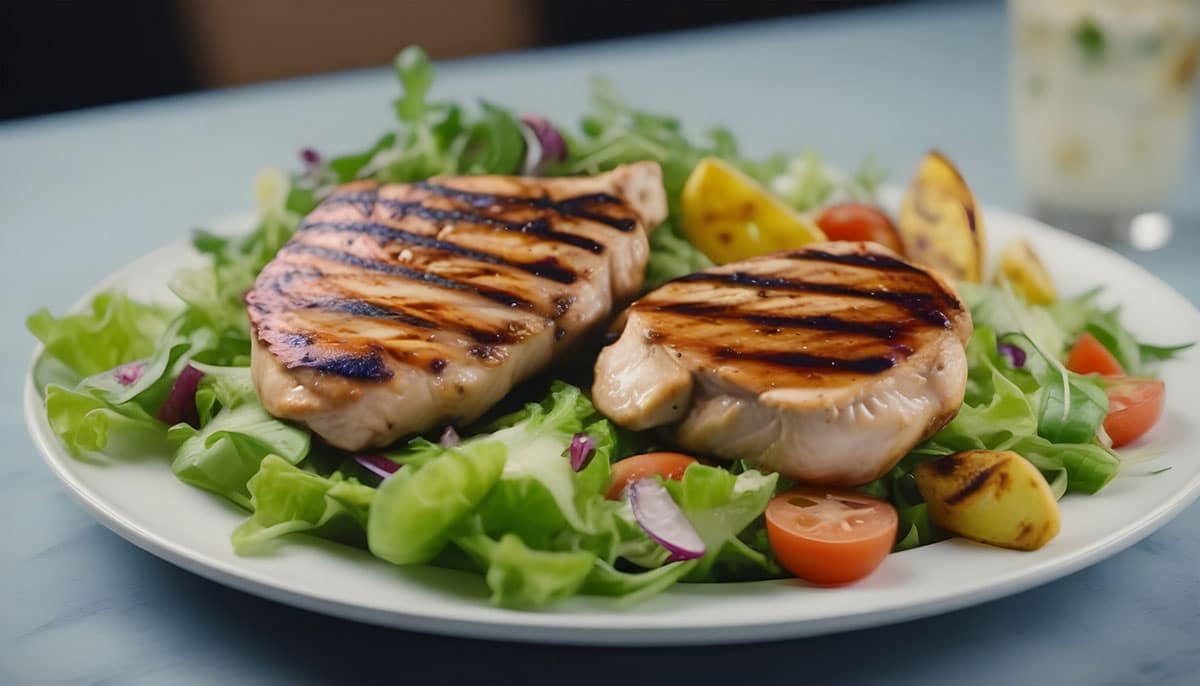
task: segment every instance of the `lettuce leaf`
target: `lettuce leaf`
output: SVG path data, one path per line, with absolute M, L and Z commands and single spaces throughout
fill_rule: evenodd
M 261 461 L 260 469 L 247 483 L 253 515 L 232 534 L 231 541 L 236 552 L 241 555 L 263 554 L 273 549 L 281 537 L 291 533 L 306 532 L 343 543 L 365 547 L 368 512 L 375 495 L 375 489 L 344 478 L 339 472 L 327 478 L 299 468 L 277 455 L 269 455 Z
M 168 453 L 167 427 L 138 404 L 131 401 L 113 405 L 91 394 L 52 385 L 46 389 L 46 409 L 49 425 L 71 454 L 78 457 L 94 457 L 101 453 L 107 457 L 130 458 L 161 456 Z
M 1109 410 L 1109 400 L 1097 377 L 1076 374 L 1065 369 L 1060 362 L 1048 356 L 1029 338 L 1021 334 L 1006 336 L 1004 340 L 1022 344 L 1023 349 L 1027 350 L 1026 368 L 1037 380 L 1040 386 L 1036 393 L 1038 408 L 1038 434 L 1054 443 L 1082 443 L 1095 438 Z
M 435 558 L 450 539 L 455 527 L 475 510 L 499 480 L 506 461 L 506 447 L 499 441 L 481 440 L 446 449 L 441 455 L 422 466 L 407 465 L 384 481 L 379 488 L 368 518 L 368 545 L 373 554 L 394 564 L 403 565 L 429 562 Z
M 183 333 L 185 318 L 181 315 L 171 323 L 163 334 L 153 355 L 83 378 L 72 390 L 53 383 L 46 390 L 47 413 L 52 428 L 73 455 L 104 452 L 113 457 L 127 458 L 167 452 L 167 426 L 154 417 L 174 381 L 192 353 L 204 347 L 208 339 L 203 332 Z
M 434 524 L 422 526 L 422 534 L 405 533 L 402 549 L 377 550 L 374 528 L 370 537 L 373 551 L 399 563 L 440 559 L 448 540 L 484 574 L 496 604 L 511 607 L 537 607 L 579 592 L 594 592 L 633 601 L 657 592 L 694 568 L 694 564 L 663 567 L 667 553 L 634 523 L 627 503 L 604 498 L 610 475 L 609 461 L 619 452 L 617 433 L 577 387 L 555 381 L 544 399 L 486 425 L 486 431 L 463 441 L 456 450 L 471 450 L 490 445 L 501 447 L 505 459 L 494 481 L 482 478 L 479 488 L 455 487 L 455 494 L 469 491 L 480 496 L 463 503 L 454 498 L 443 501 Z M 431 470 L 444 466 L 446 450 L 423 439 L 412 441 L 405 450 L 387 455 L 406 466 L 382 485 L 370 521 L 376 522 L 379 508 L 403 480 L 418 481 Z M 571 467 L 567 451 L 575 433 L 586 432 L 597 446 L 589 465 L 576 473 Z M 649 571 L 619 571 L 615 564 L 628 554 L 637 560 L 626 558 Z M 470 482 L 463 469 L 446 466 L 461 482 Z M 428 514 L 402 513 L 405 521 L 423 521 Z M 401 536 L 393 529 L 387 539 Z
M 623 572 L 601 559 L 597 559 L 579 590 L 584 594 L 619 598 L 622 605 L 635 604 L 661 592 L 688 575 L 699 563 L 695 560 L 676 562 L 639 572 Z
M 744 579 L 750 574 L 775 575 L 778 569 L 766 555 L 744 544 L 738 537 L 749 525 L 761 517 L 768 502 L 774 494 L 778 475 L 749 470 L 735 476 L 724 468 L 693 464 L 686 470 L 682 479 L 665 481 L 665 486 L 706 545 L 708 551 L 687 576 L 687 581 L 702 581 Z M 734 568 L 730 575 L 724 567 Z
M 240 368 L 213 374 L 214 380 L 206 376 L 197 392 L 202 421 L 200 430 L 183 423 L 172 426 L 167 432 L 168 440 L 174 448 L 173 471 L 182 481 L 218 494 L 247 509 L 252 509 L 251 495 L 246 485 L 259 469 L 266 455 L 276 455 L 291 464 L 297 464 L 307 456 L 312 438 L 307 431 L 278 420 L 265 411 L 249 383 L 249 369 Z M 219 402 L 221 407 L 213 414 L 213 407 Z
M 541 550 L 527 546 L 516 534 L 504 534 L 498 541 L 484 534 L 477 523 L 475 532 L 458 536 L 454 541 L 474 562 L 477 568 L 484 573 L 486 582 L 492 593 L 492 602 L 500 606 L 525 609 L 540 607 L 579 593 L 618 598 L 623 605 L 631 605 L 658 593 L 680 580 L 695 567 L 697 561 L 677 562 L 638 572 L 624 572 L 591 551 L 569 547 L 553 550 Z
M 516 534 L 505 534 L 497 542 L 476 538 L 474 546 L 461 538 L 458 544 L 472 550 L 485 565 L 485 580 L 492 593 L 492 602 L 496 605 L 515 608 L 538 607 L 569 597 L 577 592 L 591 573 L 597 560 L 593 553 L 581 550 L 545 551 L 529 548 Z
M 609 462 L 616 444 L 615 434 L 610 424 L 601 418 L 586 396 L 576 387 L 556 381 L 542 403 L 530 403 L 517 412 L 501 418 L 492 424 L 493 431 L 485 439 L 500 441 L 507 447 L 508 458 L 501 476 L 498 493 L 485 504 L 485 527 L 490 532 L 520 530 L 532 540 L 554 535 L 566 527 L 578 532 L 596 535 L 602 525 L 588 519 L 588 501 L 599 497 L 609 480 Z M 596 453 L 586 468 L 577 473 L 571 468 L 567 452 L 573 436 L 586 429 L 597 445 Z M 532 517 L 524 513 L 524 509 L 538 502 L 546 503 L 541 517 Z
M 1054 443 L 1080 443 L 1090 441 L 1095 437 L 1108 410 L 1108 398 L 1096 379 L 1068 372 L 1060 359 L 1072 332 L 1062 329 L 1055 321 L 1049 309 L 1023 303 L 1010 290 L 976 285 L 968 288 L 976 329 L 968 347 L 969 381 L 966 403 L 977 403 L 994 391 L 983 377 L 1001 373 L 1031 397 L 1031 402 L 1037 409 L 1038 434 Z M 1024 368 L 1015 369 L 995 351 L 997 339 L 1018 347 L 1026 353 Z
M 62 386 L 72 386 L 81 379 L 154 354 L 158 338 L 165 332 L 172 313 L 163 306 L 139 303 L 118 292 L 108 291 L 96 296 L 83 311 L 56 318 L 45 308 L 27 318 L 26 327 L 46 347 L 38 363 L 42 373 L 35 375 L 35 383 L 43 390 L 52 380 Z
M 250 368 L 240 366 L 228 367 L 192 362 L 193 366 L 204 374 L 196 390 L 196 405 L 201 427 L 207 425 L 220 408 L 258 402 L 257 392 L 253 384 Z
M 1038 467 L 1059 497 L 1067 491 L 1094 495 L 1116 476 L 1120 467 L 1120 460 L 1111 450 L 1098 443 L 1054 443 L 1039 436 L 1023 436 L 1002 448 L 1017 452 Z

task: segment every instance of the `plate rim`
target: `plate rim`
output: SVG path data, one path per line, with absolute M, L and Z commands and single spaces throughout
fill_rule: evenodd
M 611 627 L 571 623 L 572 614 L 508 611 L 505 622 L 461 613 L 453 616 L 427 611 L 399 612 L 337 597 L 335 592 L 317 593 L 295 587 L 293 583 L 243 566 L 239 567 L 151 532 L 120 513 L 65 466 L 70 458 L 50 429 L 33 377 L 34 364 L 45 346 L 35 344 L 24 379 L 24 411 L 26 428 L 42 461 L 84 509 L 119 537 L 175 566 L 228 587 L 297 608 L 386 627 L 487 640 L 575 645 L 648 646 L 729 644 L 830 634 L 928 617 L 992 601 L 1057 580 L 1117 554 L 1154 533 L 1200 497 L 1200 471 L 1151 509 L 1129 523 L 1064 554 L 937 598 L 897 604 L 881 609 L 866 609 L 823 618 L 749 620 L 732 618 L 720 625 L 680 626 L 632 626 L 614 620 Z M 1038 230 L 1052 232 L 1056 238 L 1108 251 L 1145 279 L 1189 306 L 1189 315 L 1200 322 L 1200 311 L 1165 281 L 1121 254 L 1016 212 L 983 205 L 982 210 L 989 219 L 1037 226 Z M 181 249 L 185 237 L 165 244 L 125 264 L 103 278 L 68 308 L 68 312 L 78 311 L 99 292 L 112 287 L 137 266 Z M 234 214 L 216 226 L 244 225 L 251 212 Z M 607 617 L 625 617 L 618 607 Z M 880 196 L 886 201 L 892 189 L 886 189 Z M 743 582 L 747 585 L 781 583 L 768 582 Z

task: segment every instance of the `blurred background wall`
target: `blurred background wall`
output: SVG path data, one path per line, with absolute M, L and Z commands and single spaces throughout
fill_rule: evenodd
M 666 31 L 771 17 L 838 10 L 887 0 L 726 0 L 722 1 L 482 0 L 114 0 L 110 2 L 0 0 L 0 120 L 134 99 L 361 67 L 385 65 L 404 44 L 421 43 L 436 59 Z

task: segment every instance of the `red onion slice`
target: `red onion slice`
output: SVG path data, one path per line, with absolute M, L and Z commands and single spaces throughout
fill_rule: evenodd
M 586 468 L 590 463 L 596 452 L 596 446 L 594 441 L 586 434 L 581 432 L 574 435 L 569 448 L 570 462 L 573 471 L 579 472 Z
M 560 162 L 566 159 L 567 149 L 565 139 L 545 118 L 535 114 L 525 114 L 520 121 L 522 133 L 526 143 L 526 154 L 523 166 L 522 173 L 526 175 L 530 175 L 538 173 L 546 162 Z
M 157 419 L 169 425 L 185 422 L 195 428 L 199 428 L 200 422 L 195 397 L 199 382 L 205 376 L 202 372 L 188 363 L 184 368 L 172 386 L 166 399 L 156 415 Z
M 382 479 L 386 479 L 398 470 L 402 466 L 381 455 L 372 454 L 354 455 L 354 460 L 365 469 L 374 474 Z
M 706 553 L 706 546 L 690 522 L 661 483 L 653 479 L 646 478 L 637 481 L 627 488 L 627 492 L 634 517 L 643 530 L 652 538 L 671 553 L 669 561 L 679 561 L 700 558 Z
M 1000 342 L 997 346 L 997 350 L 1000 355 L 1008 360 L 1012 367 L 1017 368 L 1023 368 L 1026 362 L 1026 353 L 1023 349 L 1016 345 L 1004 342 Z
M 443 448 L 452 448 L 457 446 L 461 441 L 459 434 L 456 431 L 453 426 L 447 426 L 439 439 L 439 445 Z

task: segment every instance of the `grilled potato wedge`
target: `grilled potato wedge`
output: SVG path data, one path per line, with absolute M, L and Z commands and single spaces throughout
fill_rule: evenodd
M 1040 548 L 1057 535 L 1060 528 L 1059 508 L 1049 485 L 1036 467 L 1015 452 L 976 450 L 958 453 L 917 465 L 914 472 L 918 488 L 927 503 L 931 521 L 938 526 L 965 537 L 985 543 L 1014 549 L 1033 550 Z
M 717 264 L 724 264 L 781 250 L 794 249 L 825 240 L 824 234 L 813 222 L 796 211 L 739 170 L 720 159 L 710 157 L 701 161 L 688 178 L 681 196 L 682 228 L 689 241 Z
M 1029 302 L 1035 304 L 1049 304 L 1057 300 L 1057 289 L 1051 276 L 1030 245 L 1023 239 L 1017 238 L 1009 242 L 1002 251 L 998 270 L 995 278 L 997 282 L 1008 282 L 1016 293 Z
M 937 151 L 931 151 L 924 158 L 903 200 L 897 228 L 909 259 L 932 267 L 951 279 L 978 282 L 982 281 L 986 254 L 986 240 L 985 229 L 972 192 L 951 162 Z

